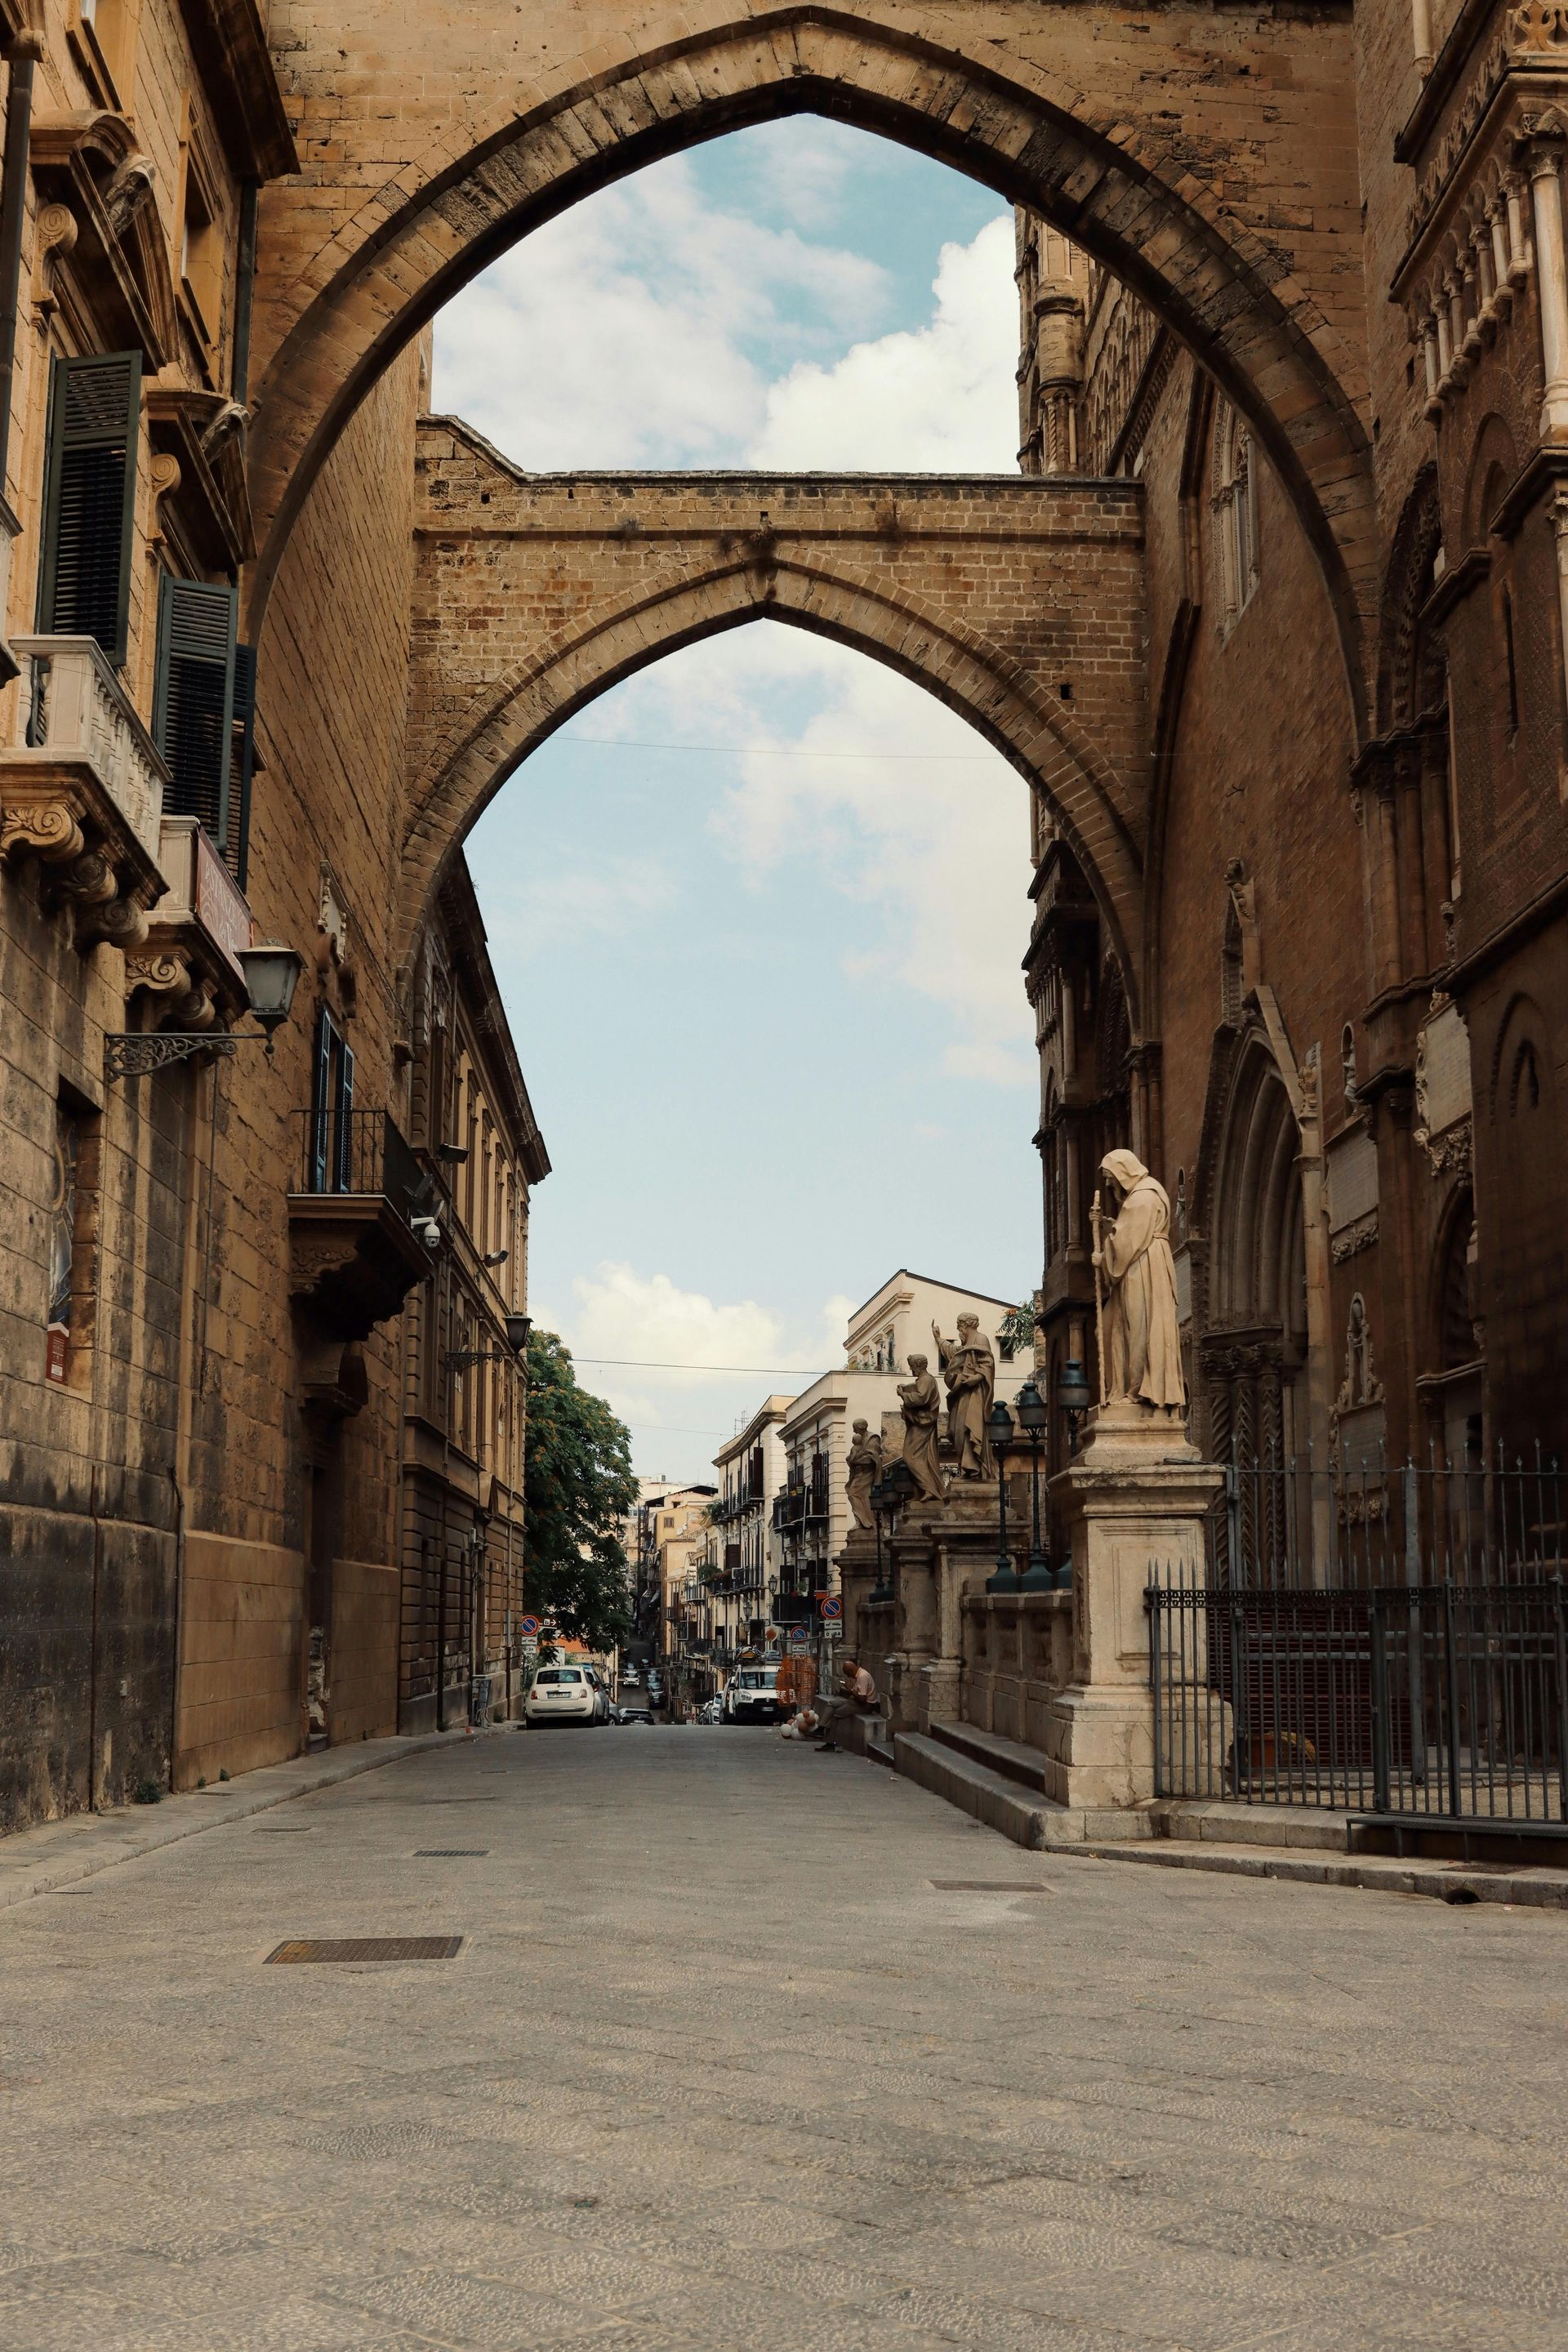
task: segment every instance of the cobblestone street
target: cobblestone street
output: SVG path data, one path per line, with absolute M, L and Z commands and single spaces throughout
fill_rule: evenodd
M 748 1732 L 664 1729 L 495 1735 L 410 1758 L 0 1913 L 5 1987 L 0 2342 L 10 2352 L 376 2352 L 554 2346 L 1022 2352 L 1183 2346 L 1205 2352 L 1568 2347 L 1568 2165 L 1563 2149 L 1568 1924 L 1563 1917 L 1027 1855 L 890 1773 Z M 445 1962 L 265 1967 L 286 1937 L 461 1936 Z

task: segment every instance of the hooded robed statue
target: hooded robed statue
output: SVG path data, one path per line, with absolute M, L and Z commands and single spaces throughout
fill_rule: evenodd
M 1170 1205 L 1166 1192 L 1132 1152 L 1121 1149 L 1107 1154 L 1100 1165 L 1121 1199 L 1114 1223 L 1104 1231 L 1095 1263 L 1102 1266 L 1109 1285 L 1105 1316 L 1106 1387 L 1110 1400 L 1132 1399 L 1184 1412 L 1187 1398 L 1182 1365 L 1174 1267 L 1169 1242 Z

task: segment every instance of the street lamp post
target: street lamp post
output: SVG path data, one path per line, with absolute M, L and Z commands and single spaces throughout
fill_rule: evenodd
M 1058 1581 L 1051 1565 L 1047 1549 L 1042 1540 L 1039 1470 L 1042 1438 L 1048 1423 L 1048 1410 L 1035 1381 L 1028 1381 L 1020 1389 L 1017 1400 L 1018 1419 L 1029 1444 L 1031 1465 L 1032 1517 L 1032 1541 L 1028 1569 L 1019 1581 L 1019 1591 L 1037 1591 L 1057 1590 Z
M 1079 1356 L 1075 1354 L 1069 1358 L 1056 1385 L 1057 1402 L 1064 1412 L 1068 1422 L 1069 1454 L 1076 1456 L 1080 1424 L 1091 1403 L 1091 1396 L 1084 1364 Z
M 900 1511 L 916 1491 L 914 1475 L 901 1456 L 885 1469 L 882 1477 L 872 1486 L 869 1496 L 876 1524 L 878 1576 L 877 1585 L 868 1599 L 873 1603 L 892 1601 L 896 1597 L 890 1576 L 890 1547 Z M 889 1554 L 886 1564 L 883 1548 L 884 1520 Z
M 1005 1456 L 1014 1441 L 1014 1425 L 1006 1402 L 998 1397 L 987 1420 L 988 1435 L 998 1465 L 998 1524 L 999 1548 L 994 1574 L 986 1580 L 986 1592 L 994 1594 L 1009 1594 L 1018 1590 L 1018 1580 L 1013 1566 L 1007 1537 L 1006 1468 Z

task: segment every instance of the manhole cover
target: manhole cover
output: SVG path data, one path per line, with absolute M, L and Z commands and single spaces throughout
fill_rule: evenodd
M 485 1858 L 490 1851 L 487 1849 L 420 1849 L 415 1850 L 414 1858 Z
M 282 1942 L 268 1954 L 265 1964 L 331 1963 L 385 1961 L 438 1960 L 453 1958 L 461 1950 L 464 1939 L 460 1935 L 326 1939 L 291 1939 Z
M 1051 1895 L 1055 1890 L 1051 1887 L 1039 1884 L 961 1880 L 931 1880 L 929 1885 L 940 1891 L 966 1891 L 1012 1895 Z

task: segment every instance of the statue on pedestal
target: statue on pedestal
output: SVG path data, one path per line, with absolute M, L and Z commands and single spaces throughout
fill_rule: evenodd
M 960 1475 L 968 1479 L 994 1475 L 994 1466 L 987 1423 L 994 1390 L 995 1364 L 990 1343 L 980 1330 L 977 1317 L 970 1312 L 958 1316 L 956 1341 L 946 1341 L 934 1323 L 932 1327 L 948 1394 L 949 1431 Z
M 942 1393 L 924 1354 L 911 1354 L 909 1360 L 913 1380 L 899 1386 L 905 1426 L 902 1457 L 915 1480 L 921 1497 L 941 1500 L 946 1492 L 938 1457 L 938 1431 Z
M 1169 1239 L 1170 1204 L 1166 1192 L 1132 1152 L 1121 1149 L 1106 1155 L 1100 1166 L 1121 1202 L 1113 1225 L 1102 1230 L 1096 1201 L 1094 1267 L 1106 1277 L 1102 1374 L 1108 1402 L 1136 1401 L 1185 1416 L 1186 1392 L 1182 1362 L 1174 1268 Z
M 871 1486 L 882 1475 L 884 1462 L 881 1439 L 868 1434 L 868 1423 L 863 1418 L 853 1422 L 851 1442 L 847 1454 L 846 1492 L 855 1527 L 871 1532 L 874 1525 L 869 1500 Z

